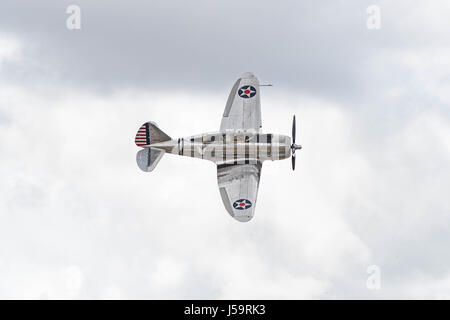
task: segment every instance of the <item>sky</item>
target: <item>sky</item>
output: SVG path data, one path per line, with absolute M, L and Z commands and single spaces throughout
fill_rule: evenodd
M 150 1 L 36 1 L 0 1 L 0 299 L 284 299 L 450 299 L 450 203 L 447 193 L 450 187 L 450 3 L 443 1 L 257 1 L 156 0 Z M 254 219 L 242 224 L 231 218 L 222 205 L 213 162 L 166 154 L 153 172 L 145 174 L 136 166 L 134 136 L 143 122 L 154 121 L 173 138 L 218 130 L 229 91 L 240 74 L 251 71 L 268 87 L 261 88 L 263 132 L 290 134 L 293 113 L 297 115 L 297 140 L 304 148 L 298 152 L 295 173 L 289 161 L 264 162 Z M 67 29 L 68 6 L 77 5 L 81 10 L 81 29 Z M 380 29 L 367 28 L 371 4 L 380 9 Z M 367 285 L 376 276 L 377 287 Z

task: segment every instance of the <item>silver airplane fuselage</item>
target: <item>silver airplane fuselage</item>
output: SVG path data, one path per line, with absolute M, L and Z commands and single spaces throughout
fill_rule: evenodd
M 217 164 L 253 164 L 267 160 L 281 160 L 291 157 L 291 139 L 289 136 L 274 134 L 269 134 L 245 130 L 245 131 L 227 131 L 223 132 L 213 132 L 190 136 L 152 144 L 151 147 L 161 149 L 168 153 L 202 159 L 209 160 Z

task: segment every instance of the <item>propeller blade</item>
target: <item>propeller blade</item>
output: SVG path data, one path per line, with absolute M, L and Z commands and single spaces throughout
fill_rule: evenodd
M 295 171 L 295 163 L 296 157 L 294 153 L 291 158 L 292 160 L 292 170 Z
M 292 143 L 295 144 L 296 136 L 296 118 L 294 114 L 293 118 L 292 131 Z

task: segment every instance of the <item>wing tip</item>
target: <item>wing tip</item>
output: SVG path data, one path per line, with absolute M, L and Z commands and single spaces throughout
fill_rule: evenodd
M 254 215 L 253 214 L 251 215 L 237 215 L 233 216 L 234 219 L 240 222 L 244 222 L 242 223 L 248 222 L 252 219 Z
M 256 76 L 251 72 L 246 72 L 242 74 L 240 78 L 243 79 L 249 79 L 256 78 Z

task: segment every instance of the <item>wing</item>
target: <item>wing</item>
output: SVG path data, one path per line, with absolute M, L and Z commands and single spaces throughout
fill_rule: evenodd
M 218 183 L 221 196 L 226 209 L 232 217 L 239 221 L 244 222 L 251 220 L 254 214 L 257 198 L 258 189 L 261 171 L 262 163 L 258 163 L 256 164 L 218 165 L 217 172 Z
M 259 88 L 259 80 L 251 73 L 245 73 L 237 80 L 232 89 L 228 98 L 221 123 L 220 130 L 224 131 L 228 129 L 251 129 L 259 131 L 261 127 L 261 112 Z

